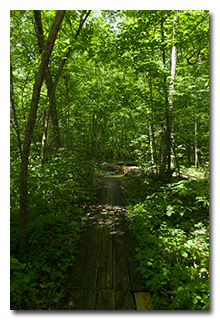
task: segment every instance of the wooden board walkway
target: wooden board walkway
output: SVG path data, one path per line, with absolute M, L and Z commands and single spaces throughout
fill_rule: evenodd
M 137 300 L 141 295 L 135 293 L 144 291 L 143 281 L 136 269 L 138 265 L 134 258 L 135 254 L 135 241 L 129 233 L 126 210 L 122 207 L 122 195 L 119 177 L 115 176 L 111 177 L 102 177 L 101 184 L 97 205 L 93 207 L 88 223 L 77 252 L 75 265 L 69 271 L 68 276 L 68 280 L 64 289 L 64 296 L 61 308 L 63 310 L 137 310 L 137 306 L 141 304 Z M 148 300 L 145 304 L 146 306 L 145 311 L 151 309 L 148 293 Z M 143 302 L 141 308 L 143 309 Z

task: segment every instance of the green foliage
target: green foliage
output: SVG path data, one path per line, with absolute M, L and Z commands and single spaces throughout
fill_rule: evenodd
M 184 180 L 166 185 L 162 185 L 159 181 L 151 180 L 142 181 L 138 178 L 124 181 L 126 201 L 129 206 L 130 227 L 133 235 L 136 239 L 138 243 L 137 254 L 137 258 L 140 264 L 139 269 L 145 281 L 146 289 L 151 292 L 154 309 L 161 310 L 200 310 L 209 308 L 209 228 L 208 201 L 208 188 L 207 181 L 201 180 Z M 135 194 L 131 190 L 135 190 Z
M 159 163 L 162 157 L 168 117 L 166 103 L 170 80 L 170 50 L 173 44 L 173 10 L 122 10 L 92 11 L 75 42 L 76 33 L 86 10 L 67 10 L 49 62 L 51 76 L 54 83 L 61 60 L 65 57 L 65 64 L 56 89 L 53 112 L 49 118 L 42 165 L 39 157 L 49 100 L 46 82 L 43 83 L 32 141 L 28 172 L 28 214 L 26 218 L 27 244 L 27 256 L 24 261 L 18 261 L 19 231 L 20 163 L 18 145 L 18 135 L 22 144 L 30 111 L 30 106 L 36 74 L 42 57 L 32 10 L 12 10 L 10 14 L 10 63 L 12 74 L 14 109 L 11 113 L 11 242 L 12 266 L 12 308 L 25 309 L 51 309 L 57 301 L 65 268 L 74 261 L 75 246 L 84 223 L 86 210 L 94 199 L 94 173 L 97 160 L 113 161 L 118 158 L 124 164 L 129 162 L 138 164 L 146 171 L 151 162 Z M 165 248 L 164 238 L 170 247 L 170 262 L 162 266 L 167 274 L 167 284 L 163 284 L 170 293 L 164 304 L 169 301 L 171 307 L 180 308 L 187 304 L 189 292 L 193 309 L 207 305 L 202 289 L 195 295 L 192 286 L 199 287 L 204 276 L 200 267 L 194 268 L 200 260 L 205 264 L 206 240 L 208 217 L 208 189 L 204 182 L 196 181 L 183 182 L 158 187 L 157 180 L 143 181 L 135 177 L 126 187 L 127 200 L 137 229 L 132 230 L 139 240 L 156 243 L 155 249 Z M 196 172 L 185 168 L 193 164 L 195 157 L 195 119 L 197 119 L 197 148 L 201 167 L 208 169 L 209 151 L 209 60 L 209 20 L 207 10 L 180 10 L 176 34 L 177 54 L 177 66 L 171 118 L 175 134 L 176 152 L 182 172 L 201 178 L 205 175 L 201 168 Z M 41 10 L 44 38 L 45 44 L 55 15 L 55 10 Z M 174 285 L 170 279 L 169 263 L 175 274 L 184 273 Z M 192 285 L 183 281 L 187 268 L 187 275 L 193 277 Z M 155 266 L 152 260 L 157 252 L 153 251 L 151 256 L 146 255 L 148 262 Z M 59 151 L 56 142 L 57 129 L 60 137 Z M 160 281 L 155 279 L 151 286 L 160 287 Z M 147 230 L 152 231 L 152 239 L 146 235 Z M 141 261 L 145 261 L 144 253 L 140 251 Z M 178 253 L 179 264 L 174 265 Z M 71 47 L 71 52 L 66 60 L 66 55 Z M 201 235 L 201 240 L 196 239 L 196 234 Z M 179 270 L 181 265 L 188 266 Z M 158 279 L 163 276 L 158 272 Z M 192 255 L 193 250 L 199 254 Z M 192 64 L 187 62 L 187 56 Z
M 28 240 L 25 261 L 24 263 L 13 257 L 15 253 L 11 252 L 11 309 L 20 310 L 41 310 L 53 309 L 58 301 L 61 297 L 61 289 L 66 277 L 67 268 L 74 264 L 74 259 L 76 251 L 76 245 L 81 231 L 84 225 L 85 215 L 76 210 L 76 212 L 72 211 L 72 217 L 64 216 L 54 216 L 50 213 L 46 214 L 41 214 L 37 217 L 32 214 L 28 217 L 27 226 L 27 234 Z M 19 241 L 14 236 L 12 240 Z M 16 244 L 12 243 L 12 250 Z M 11 226 L 11 231 L 13 234 L 14 230 Z
M 88 174 L 88 167 L 83 169 L 82 163 L 80 171 L 71 158 L 58 156 L 53 161 L 45 164 L 43 168 L 39 163 L 39 159 L 31 159 L 30 163 L 29 188 L 29 212 L 26 218 L 26 224 L 27 242 L 26 255 L 24 261 L 18 261 L 19 232 L 18 215 L 19 206 L 18 205 L 19 195 L 17 190 L 19 187 L 18 161 L 14 160 L 11 173 L 11 282 L 11 309 L 26 310 L 44 310 L 56 308 L 56 304 L 61 297 L 61 289 L 65 279 L 68 267 L 74 264 L 77 243 L 84 226 L 87 219 L 86 213 L 90 206 L 94 200 L 94 189 L 92 184 L 84 183 Z
M 171 10 L 156 10 L 92 11 L 76 42 L 71 45 L 84 10 L 67 10 L 50 62 L 50 69 L 54 79 L 61 59 L 72 46 L 71 59 L 67 59 L 56 93 L 56 106 L 63 146 L 69 151 L 87 149 L 88 158 L 101 158 L 110 161 L 115 158 L 138 160 L 142 163 L 151 162 L 150 139 L 154 140 L 153 149 L 155 160 L 161 158 L 161 146 L 163 142 L 163 131 L 166 124 L 166 93 L 169 88 L 170 66 L 170 52 L 173 42 L 173 19 L 175 12 Z M 208 135 L 209 63 L 208 47 L 209 35 L 208 12 L 204 10 L 180 10 L 176 36 L 177 40 L 177 68 L 174 93 L 174 107 L 171 114 L 175 129 L 175 141 L 180 164 L 189 165 L 194 162 L 194 137 L 196 102 L 198 102 L 198 137 L 199 157 L 202 167 L 208 160 Z M 11 61 L 13 76 L 16 110 L 21 137 L 24 135 L 35 75 L 41 57 L 34 24 L 33 11 L 11 10 Z M 37 126 L 33 148 L 39 147 L 48 101 L 46 84 L 43 84 L 37 118 Z M 46 41 L 55 14 L 54 10 L 41 10 L 44 33 Z M 47 156 L 54 152 L 54 133 L 50 129 L 47 138 Z M 11 138 L 13 144 L 12 149 L 16 152 L 16 129 L 13 124 Z M 191 59 L 192 65 L 187 63 L 186 56 Z M 152 136 L 150 138 L 149 125 L 151 125 Z M 165 65 L 162 58 L 164 53 Z

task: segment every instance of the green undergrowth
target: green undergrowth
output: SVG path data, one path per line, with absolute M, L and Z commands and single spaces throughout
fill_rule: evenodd
M 64 283 L 67 269 L 74 264 L 78 241 L 87 219 L 87 214 L 95 198 L 94 186 L 85 184 L 88 173 L 87 169 L 77 168 L 70 160 L 59 157 L 49 164 L 45 164 L 43 168 L 32 160 L 29 167 L 29 207 L 28 214 L 26 218 L 26 231 L 27 241 L 25 257 L 21 260 L 18 255 L 19 241 L 19 176 L 18 163 L 14 160 L 11 171 L 11 244 L 10 248 L 11 252 L 11 309 L 16 310 L 52 310 L 57 308 L 58 302 L 61 297 L 61 288 Z M 80 175 L 81 179 L 77 176 Z
M 123 184 L 125 196 L 125 200 L 128 210 L 130 222 L 130 229 L 138 244 L 136 257 L 139 262 L 139 269 L 145 281 L 146 289 L 151 293 L 154 310 L 207 310 L 209 306 L 209 198 L 208 180 L 184 180 L 178 181 L 168 184 L 164 184 L 154 178 L 145 180 L 138 177 L 135 178 L 127 178 L 123 180 Z

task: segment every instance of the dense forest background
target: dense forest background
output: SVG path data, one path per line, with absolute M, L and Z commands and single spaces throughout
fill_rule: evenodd
M 161 181 L 167 185 L 163 192 L 152 184 L 151 194 L 157 193 L 166 204 L 165 208 L 158 203 L 158 212 L 165 209 L 165 215 L 168 219 L 178 213 L 178 222 L 185 215 L 191 222 L 191 238 L 186 251 L 180 251 L 185 263 L 195 268 L 191 273 L 200 291 L 195 294 L 191 303 L 179 304 L 183 293 L 177 290 L 180 298 L 168 305 L 174 308 L 207 308 L 207 284 L 201 287 L 201 279 L 208 279 L 208 260 L 207 256 L 208 236 L 209 126 L 209 12 L 205 10 L 68 10 L 64 11 L 42 10 L 12 10 L 10 16 L 10 105 L 11 229 L 12 304 L 14 308 L 51 308 L 59 299 L 59 291 L 67 268 L 74 260 L 75 247 L 86 218 L 86 214 L 94 202 L 97 189 L 96 175 L 102 168 L 103 162 L 121 165 L 136 165 L 145 173 L 153 166 L 159 168 Z M 134 202 L 132 191 L 140 187 L 140 181 L 133 180 L 124 184 L 133 217 L 137 201 L 145 201 L 149 195 L 145 184 Z M 194 179 L 171 188 L 172 176 L 189 176 Z M 180 242 L 186 240 L 185 234 L 188 227 L 184 226 L 178 233 Z M 141 234 L 139 222 L 132 218 L 134 233 Z M 161 194 L 173 195 L 171 189 L 176 191 L 172 205 Z M 191 251 L 195 253 L 199 246 L 201 254 L 192 261 Z M 204 237 L 194 241 L 198 232 Z M 188 215 L 193 211 L 198 219 Z M 186 280 L 188 274 L 184 273 L 182 281 Z M 181 261 L 175 258 L 179 267 Z M 140 252 L 140 262 L 144 259 Z M 174 231 L 174 239 L 178 238 Z M 155 304 L 159 303 L 155 297 Z

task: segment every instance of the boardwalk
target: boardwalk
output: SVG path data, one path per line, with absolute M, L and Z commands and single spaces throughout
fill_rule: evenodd
M 64 301 L 62 307 L 63 310 L 123 310 L 152 309 L 147 300 L 148 294 L 146 293 L 141 293 L 144 289 L 141 277 L 136 270 L 138 265 L 134 258 L 135 252 L 135 242 L 129 233 L 125 210 L 122 206 L 122 196 L 119 177 L 102 177 L 100 191 L 98 197 L 98 203 L 92 210 L 87 226 L 86 230 L 83 235 L 76 258 L 76 262 L 69 272 L 66 286 L 64 289 Z M 142 296 L 145 294 L 144 303 Z

